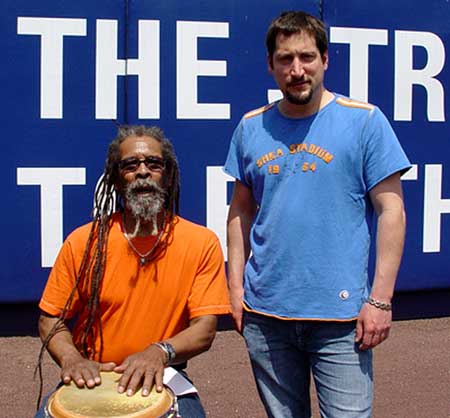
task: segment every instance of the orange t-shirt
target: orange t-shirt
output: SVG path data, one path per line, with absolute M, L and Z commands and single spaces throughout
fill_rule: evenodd
M 164 254 L 156 260 L 140 266 L 138 256 L 132 250 L 123 234 L 120 214 L 113 214 L 113 222 L 109 236 L 105 272 L 100 292 L 101 317 L 104 343 L 102 361 L 113 361 L 119 364 L 129 355 L 143 350 L 152 343 L 175 335 L 189 326 L 190 319 L 208 314 L 228 314 L 230 310 L 224 268 L 224 261 L 219 241 L 213 232 L 204 227 L 192 223 L 179 217 L 175 221 L 173 235 Z M 64 243 L 51 272 L 39 305 L 44 312 L 55 316 L 60 314 L 73 287 L 80 266 L 91 224 L 87 224 L 77 229 L 69 235 Z M 155 237 L 134 239 L 135 246 L 143 253 L 153 245 Z M 80 301 L 76 295 L 68 316 L 75 316 L 80 310 Z M 78 320 L 73 330 L 74 343 L 79 341 L 81 333 Z M 96 353 L 100 352 L 100 337 L 96 341 Z

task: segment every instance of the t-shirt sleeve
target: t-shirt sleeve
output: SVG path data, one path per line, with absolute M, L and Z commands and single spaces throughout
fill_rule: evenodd
M 231 312 L 226 281 L 224 265 L 224 259 L 219 241 L 215 235 L 212 235 L 205 246 L 190 293 L 188 303 L 189 319 L 205 315 L 215 314 L 213 315 L 226 314 Z
M 244 166 L 243 161 L 243 154 L 242 150 L 243 138 L 244 120 L 242 119 L 236 128 L 234 132 L 231 140 L 229 149 L 226 161 L 223 168 L 224 172 L 230 175 L 241 182 L 248 186 L 245 176 Z
M 363 153 L 364 159 L 363 163 L 364 171 L 364 179 L 368 190 L 370 190 L 384 179 L 397 172 L 405 173 L 411 166 L 411 165 L 396 136 L 388 120 L 378 107 L 374 107 L 370 112 L 363 132 L 362 141 Z
M 76 277 L 76 268 L 70 240 L 69 239 L 64 242 L 53 267 L 51 271 L 41 299 L 39 305 L 41 310 L 51 315 L 59 315 L 63 310 L 73 288 Z M 73 316 L 78 301 L 76 292 L 73 301 L 68 311 L 67 318 Z

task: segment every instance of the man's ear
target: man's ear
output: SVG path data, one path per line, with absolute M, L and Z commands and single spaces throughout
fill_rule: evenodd
M 327 70 L 328 68 L 329 59 L 328 50 L 327 51 L 326 50 L 322 56 L 322 60 L 324 65 L 324 70 Z
M 267 55 L 267 60 L 268 70 L 269 74 L 273 75 L 273 56 Z

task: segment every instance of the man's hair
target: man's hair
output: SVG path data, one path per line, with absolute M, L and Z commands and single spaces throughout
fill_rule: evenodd
M 272 21 L 266 35 L 266 47 L 271 64 L 276 47 L 276 40 L 278 35 L 281 34 L 287 36 L 304 32 L 314 38 L 318 49 L 322 57 L 328 49 L 327 33 L 324 23 L 320 20 L 302 11 L 286 11 Z
M 119 126 L 117 137 L 110 143 L 105 164 L 103 175 L 96 189 L 94 201 L 93 221 L 87 241 L 81 263 L 74 285 L 58 321 L 43 342 L 37 368 L 40 377 L 42 393 L 42 371 L 41 367 L 43 354 L 53 336 L 64 329 L 64 321 L 68 318 L 69 310 L 76 295 L 81 298 L 80 305 L 84 311 L 78 314 L 78 319 L 83 318 L 81 339 L 78 343 L 83 356 L 92 359 L 96 357 L 95 344 L 96 337 L 100 336 L 100 349 L 98 355 L 100 362 L 102 357 L 103 343 L 99 293 L 105 269 L 108 239 L 112 221 L 112 214 L 116 211 L 123 211 L 122 197 L 116 198 L 115 193 L 120 180 L 119 174 L 120 146 L 128 137 L 151 137 L 161 144 L 162 157 L 165 163 L 163 178 L 163 187 L 166 191 L 164 206 L 167 231 L 149 258 L 149 261 L 157 258 L 167 246 L 172 234 L 175 216 L 179 210 L 179 167 L 172 144 L 164 135 L 163 131 L 159 127 L 131 126 Z M 88 294 L 87 299 L 83 298 L 82 294 Z M 39 406 L 41 394 L 38 400 Z

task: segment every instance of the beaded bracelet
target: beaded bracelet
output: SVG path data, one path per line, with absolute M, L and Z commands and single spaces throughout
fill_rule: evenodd
M 366 300 L 367 303 L 379 309 L 386 311 L 391 311 L 392 309 L 392 304 L 390 303 L 381 302 L 381 301 L 374 299 L 373 298 L 369 296 Z

